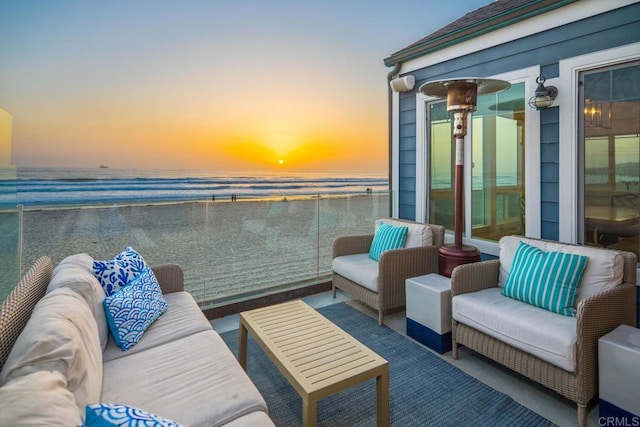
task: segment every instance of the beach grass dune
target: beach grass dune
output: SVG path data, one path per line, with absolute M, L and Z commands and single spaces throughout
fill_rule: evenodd
M 339 235 L 372 233 L 375 219 L 389 216 L 389 197 L 387 192 L 379 194 L 323 197 L 302 197 L 283 199 L 228 202 L 195 202 L 164 204 L 29 210 L 23 214 L 23 243 L 22 274 L 39 256 L 49 255 L 55 265 L 68 255 L 84 252 L 99 260 L 109 260 L 128 245 L 140 252 L 149 264 L 176 263 L 184 268 L 186 288 L 204 305 L 232 296 L 250 293 L 263 289 L 301 282 L 311 282 L 330 275 L 332 240 Z

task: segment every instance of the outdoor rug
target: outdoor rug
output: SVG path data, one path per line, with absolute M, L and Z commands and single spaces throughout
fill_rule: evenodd
M 392 426 L 402 427 L 417 426 L 509 426 L 553 426 L 554 424 L 513 400 L 508 396 L 493 389 L 448 363 L 416 343 L 385 326 L 378 326 L 377 321 L 345 303 L 339 303 L 317 309 L 320 313 L 384 358 L 389 362 L 390 388 L 390 421 Z M 248 352 L 248 373 L 267 403 L 270 417 L 278 427 L 299 426 L 301 422 L 302 400 L 275 366 L 270 361 L 256 342 L 249 335 Z M 318 426 L 376 426 L 376 397 L 375 378 L 319 401 L 317 408 Z M 236 357 L 238 346 L 238 330 L 220 334 Z

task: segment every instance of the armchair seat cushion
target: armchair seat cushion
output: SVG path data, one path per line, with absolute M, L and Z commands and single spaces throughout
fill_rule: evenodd
M 576 318 L 562 315 L 522 302 L 503 296 L 499 287 L 495 287 L 476 292 L 459 295 L 455 296 L 452 301 L 452 317 L 457 321 L 467 325 L 512 346 L 522 350 L 569 372 L 575 372 L 577 363 L 576 349 L 577 335 L 577 324 Z
M 378 286 L 379 264 L 378 262 L 370 258 L 368 253 L 347 255 L 334 258 L 332 266 L 334 272 L 357 284 L 378 293 Z

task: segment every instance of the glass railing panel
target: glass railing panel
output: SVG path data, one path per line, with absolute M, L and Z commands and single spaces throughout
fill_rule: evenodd
M 143 255 L 148 264 L 177 263 L 184 271 L 186 288 L 204 308 L 294 287 L 298 287 L 330 280 L 333 240 L 340 235 L 371 234 L 376 219 L 389 216 L 389 192 L 350 195 L 309 195 L 284 198 L 208 202 L 161 203 L 138 205 L 40 207 L 24 210 L 21 222 L 18 214 L 0 216 L 0 226 L 9 231 L 5 235 L 22 232 L 22 274 L 42 255 L 50 256 L 55 266 L 68 255 L 85 252 L 97 260 L 110 260 L 127 246 L 131 246 Z M 5 263 L 18 265 L 19 243 L 3 252 Z M 13 288 L 20 276 L 16 266 L 7 286 Z
M 233 296 L 264 292 L 278 286 L 315 281 L 317 269 L 317 196 L 301 196 L 268 200 L 239 200 L 235 202 L 216 202 L 208 203 L 205 273 L 206 292 L 204 302 L 217 302 Z
M 21 211 L 20 207 L 15 207 L 11 208 L 0 208 L 0 305 L 16 285 L 21 276 L 20 265 L 20 241 L 21 219 Z
M 11 144 L 11 131 L 12 117 L 0 107 L 0 304 L 6 299 L 21 277 L 20 264 L 20 251 L 21 211 L 22 207 L 18 205 L 16 181 L 17 169 L 10 164 Z
M 335 238 L 340 236 L 351 235 L 373 234 L 375 219 L 390 217 L 390 194 L 386 192 L 377 192 L 366 195 L 353 195 L 322 198 L 319 205 L 320 220 L 319 237 L 319 277 L 326 277 L 328 281 L 332 271 L 332 245 Z
M 54 266 L 69 254 L 86 253 L 98 260 L 110 260 L 127 246 L 131 246 L 143 255 L 149 265 L 164 263 L 176 263 L 181 265 L 185 273 L 185 283 L 189 291 L 198 299 L 202 294 L 202 255 L 204 248 L 205 202 L 188 203 L 95 207 L 44 208 L 24 211 L 23 230 L 23 255 L 22 266 L 24 272 L 39 256 L 46 255 L 51 256 Z
M 258 201 L 216 202 L 208 203 L 205 272 L 206 293 L 203 306 L 219 305 L 235 300 L 263 294 L 286 288 L 302 286 L 330 280 L 332 257 L 332 243 L 335 238 L 342 235 L 373 233 L 375 219 L 389 216 L 389 192 L 355 195 L 323 195 L 301 196 Z

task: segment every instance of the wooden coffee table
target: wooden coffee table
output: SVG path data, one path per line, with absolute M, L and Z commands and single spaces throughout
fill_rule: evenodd
M 377 400 L 377 426 L 389 426 L 389 413 L 388 390 L 389 385 L 388 362 L 325 318 L 302 301 L 298 300 L 240 313 L 238 361 L 246 371 L 247 357 L 247 331 L 252 335 L 264 351 L 302 398 L 303 402 L 303 426 L 316 426 L 317 402 L 321 399 L 369 379 L 376 378 Z

